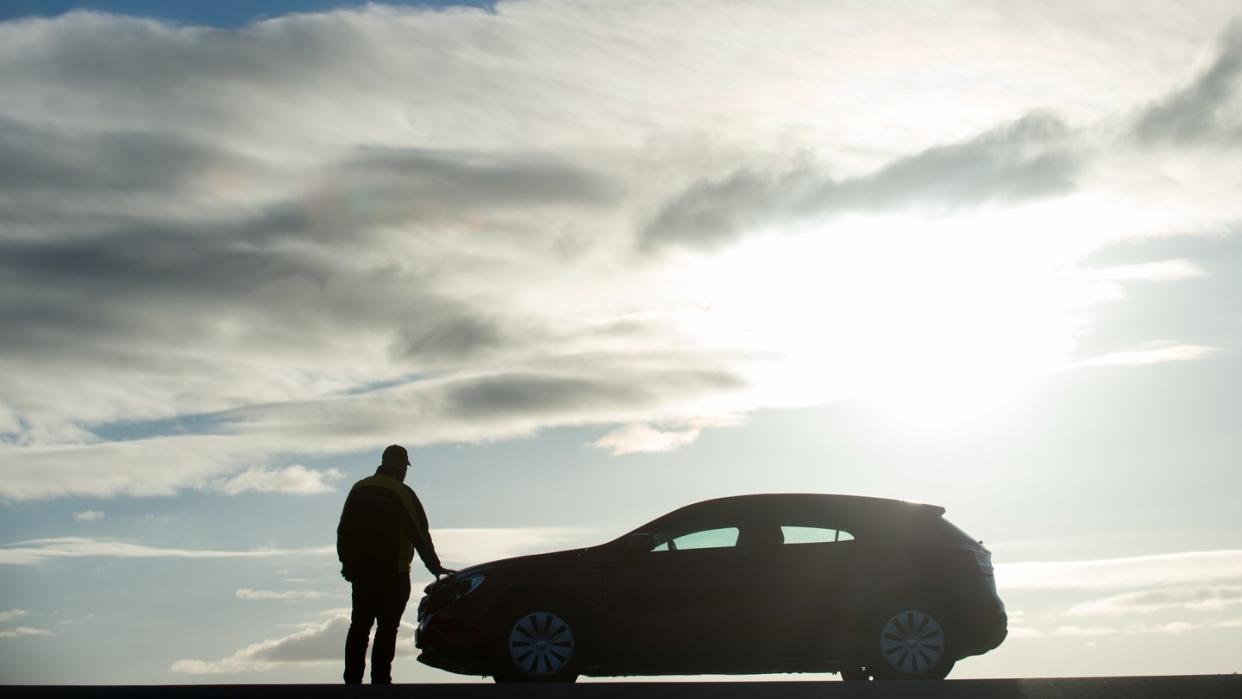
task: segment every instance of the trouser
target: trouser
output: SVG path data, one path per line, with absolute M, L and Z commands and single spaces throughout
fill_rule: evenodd
M 411 592 L 408 573 L 390 578 L 355 580 L 352 587 L 352 607 L 351 622 L 346 639 L 344 681 L 348 683 L 361 683 L 364 675 L 366 650 L 372 624 L 376 623 L 376 633 L 371 658 L 372 662 L 371 679 L 373 684 L 391 684 L 391 667 L 395 652 L 399 625 Z

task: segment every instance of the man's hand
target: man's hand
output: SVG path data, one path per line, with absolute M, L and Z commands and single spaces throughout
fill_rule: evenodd
M 435 573 L 437 579 L 441 576 L 449 576 L 456 575 L 457 571 L 445 568 L 441 566 Z

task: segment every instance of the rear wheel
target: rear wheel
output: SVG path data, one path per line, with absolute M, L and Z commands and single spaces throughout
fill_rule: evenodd
M 497 669 L 494 676 L 497 682 L 574 682 L 577 678 L 582 630 L 574 614 L 546 605 L 527 605 L 512 613 L 503 616 L 497 630 Z
M 841 671 L 842 678 L 848 680 L 885 679 L 943 679 L 953 668 L 955 661 L 950 651 L 951 636 L 946 632 L 944 616 L 932 606 L 915 604 L 896 608 L 890 607 L 887 611 L 873 616 L 863 635 L 866 665 Z

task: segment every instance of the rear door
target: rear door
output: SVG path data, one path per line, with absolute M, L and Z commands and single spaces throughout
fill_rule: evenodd
M 770 609 L 775 632 L 770 634 L 772 651 L 786 663 L 795 665 L 824 662 L 840 657 L 843 643 L 851 636 L 850 624 L 858 579 L 858 543 L 850 530 L 821 521 L 785 517 L 779 526 L 782 542 L 772 559 L 771 582 L 774 592 Z

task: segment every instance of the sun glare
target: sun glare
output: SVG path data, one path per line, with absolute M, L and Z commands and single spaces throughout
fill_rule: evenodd
M 1081 308 L 1099 295 L 1065 267 L 1076 253 L 1032 244 L 1028 236 L 996 236 L 1000 221 L 995 216 L 932 221 L 896 216 L 836 221 L 829 228 L 755 238 L 701 264 L 691 275 L 707 309 L 695 329 L 705 342 L 746 347 L 767 359 L 759 382 L 776 404 L 801 405 L 848 397 L 875 400 L 929 416 L 965 411 L 999 397 L 1026 379 L 1057 370 L 1070 354 Z

